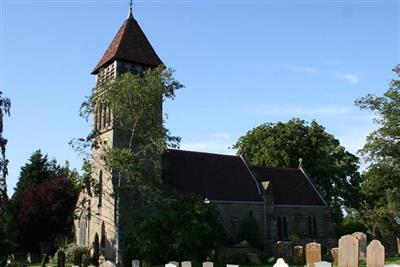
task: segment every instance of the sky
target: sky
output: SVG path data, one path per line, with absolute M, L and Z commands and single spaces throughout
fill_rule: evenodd
M 178 92 L 175 100 L 164 103 L 164 110 L 168 115 L 166 125 L 172 133 L 182 138 L 181 149 L 233 154 L 231 147 L 241 135 L 262 123 L 285 121 L 297 116 L 307 121 L 317 120 L 351 152 L 355 153 L 362 147 L 369 132 L 376 128 L 372 121 L 372 112 L 358 110 L 353 101 L 369 93 L 380 95 L 388 88 L 388 83 L 394 76 L 391 68 L 400 62 L 400 0 L 390 1 L 295 1 L 165 0 L 134 0 L 132 12 L 165 65 L 176 70 L 175 77 L 186 87 Z M 73 168 L 81 169 L 82 160 L 68 144 L 71 139 L 87 136 L 92 126 L 78 115 L 80 104 L 93 88 L 95 80 L 90 74 L 128 14 L 128 1 L 58 0 L 41 1 L 27 0 L 0 0 L 0 89 L 12 102 L 11 117 L 5 119 L 5 137 L 9 140 L 6 157 L 10 160 L 8 181 L 9 195 L 13 190 L 21 168 L 33 152 L 38 149 L 61 162 L 68 160 Z

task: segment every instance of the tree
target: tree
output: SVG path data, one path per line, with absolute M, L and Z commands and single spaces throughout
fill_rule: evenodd
M 5 115 L 10 115 L 11 102 L 8 98 L 4 97 L 2 92 L 0 90 L 0 262 L 2 257 L 8 254 L 12 249 L 14 245 L 13 242 L 13 238 L 11 234 L 11 219 L 9 205 L 9 201 L 7 193 L 7 187 L 6 178 L 8 174 L 8 161 L 6 157 L 6 151 L 7 139 L 4 138 L 3 133 L 4 126 L 3 119 Z
M 324 127 L 313 121 L 310 124 L 300 119 L 292 119 L 287 122 L 267 123 L 261 125 L 251 130 L 241 137 L 234 146 L 237 150 L 239 154 L 243 155 L 254 165 L 277 167 L 292 167 L 297 168 L 299 164 L 299 158 L 303 159 L 302 163 L 304 168 L 313 179 L 318 189 L 330 204 L 335 220 L 339 222 L 342 216 L 341 211 L 342 207 L 353 208 L 358 208 L 361 196 L 359 193 L 359 187 L 362 177 L 358 171 L 359 165 L 359 158 L 347 151 L 334 136 L 326 132 Z
M 356 100 L 356 104 L 362 109 L 367 109 L 375 113 L 377 117 L 374 121 L 380 127 L 367 136 L 366 143 L 360 152 L 369 165 L 365 174 L 365 180 L 362 184 L 362 190 L 366 197 L 361 213 L 366 227 L 371 235 L 382 240 L 387 239 L 388 235 L 400 234 L 400 171 L 400 65 L 396 65 L 393 70 L 396 76 L 389 84 L 389 89 L 381 96 L 377 96 L 370 94 Z
M 128 244 L 128 248 L 133 257 L 147 260 L 153 264 L 158 263 L 160 264 L 172 259 L 180 261 L 194 258 L 200 261 L 206 259 L 221 239 L 221 234 L 223 230 L 216 208 L 212 203 L 205 203 L 200 199 L 187 196 L 175 195 L 172 200 L 160 202 L 156 208 L 150 209 L 145 209 L 138 213 L 132 215 L 127 219 L 132 222 L 126 233 L 126 239 Z
M 72 228 L 73 224 L 73 212 L 75 207 L 77 196 L 77 192 L 71 180 L 65 177 L 54 177 L 44 181 L 38 185 L 30 187 L 26 190 L 16 199 L 15 206 L 17 211 L 15 214 L 15 220 L 19 236 L 20 245 L 29 251 L 37 252 L 39 247 L 40 242 L 53 242 L 58 235 L 68 235 Z

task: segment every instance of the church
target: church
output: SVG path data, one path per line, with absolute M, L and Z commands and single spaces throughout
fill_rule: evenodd
M 162 158 L 162 181 L 179 192 L 199 196 L 206 202 L 213 202 L 217 207 L 227 236 L 234 242 L 239 242 L 238 235 L 242 220 L 250 215 L 256 220 L 260 230 L 260 238 L 267 247 L 280 240 L 303 239 L 323 241 L 334 237 L 334 226 L 327 203 L 303 168 L 300 161 L 298 168 L 274 168 L 263 166 L 252 166 L 241 156 L 218 154 L 170 149 Z M 81 191 L 78 202 L 83 207 L 76 207 L 75 238 L 77 245 L 87 247 L 92 250 L 96 247 L 108 260 L 117 261 L 117 251 L 123 250 L 119 245 L 119 236 L 116 230 L 117 220 L 116 207 L 119 203 L 112 197 L 113 189 L 112 174 L 99 163 L 101 151 L 93 150 L 92 157 L 92 178 L 97 181 L 101 189 L 98 197 Z M 92 72 L 98 79 L 102 68 L 102 74 L 111 79 L 122 73 L 131 71 L 135 72 L 159 66 L 163 63 L 132 14 L 131 7 L 128 17 L 123 23 L 106 51 Z M 103 109 L 94 113 L 94 127 L 99 130 L 101 139 L 106 140 L 108 145 L 113 146 L 123 143 L 109 119 L 111 111 Z

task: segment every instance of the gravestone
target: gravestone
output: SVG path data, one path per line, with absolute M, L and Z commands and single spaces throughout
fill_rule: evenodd
M 175 266 L 179 266 L 179 262 L 175 261 L 169 261 L 169 263 L 175 265 Z
M 181 267 L 192 267 L 192 263 L 189 261 L 184 261 L 181 263 Z
M 331 254 L 332 257 L 335 265 L 339 264 L 338 263 L 339 248 L 338 247 L 334 247 L 336 248 L 333 248 L 330 250 Z
M 344 235 L 346 236 L 342 236 L 339 240 L 339 246 L 338 265 L 341 267 L 358 267 L 359 257 L 359 247 L 358 249 L 359 242 L 356 237 L 355 237 L 351 235 Z
M 212 262 L 203 262 L 202 267 L 214 267 L 214 263 Z
M 332 248 L 338 247 L 338 241 L 336 240 L 327 240 L 324 245 L 325 250 L 324 251 L 324 255 L 328 257 L 326 258 L 332 259 L 332 255 L 331 252 Z
M 360 232 L 356 232 L 351 235 L 355 237 L 356 237 L 359 242 L 359 260 L 365 260 L 366 258 L 366 253 L 367 241 L 367 237 L 365 233 Z
M 308 243 L 305 248 L 306 264 L 307 267 L 314 267 L 314 263 L 316 262 L 320 262 L 321 260 L 321 244 L 313 242 L 312 243 Z
M 73 260 L 73 265 L 76 266 L 81 266 L 82 264 L 82 252 L 78 250 L 76 250 L 74 251 Z
M 106 261 L 99 266 L 100 267 L 116 267 L 116 266 L 113 262 L 106 260 L 108 261 Z
M 325 261 L 321 261 L 319 262 L 315 262 L 314 265 L 316 267 L 332 267 L 332 263 Z
M 382 267 L 384 266 L 385 258 L 385 249 L 381 242 L 377 240 L 372 240 L 374 241 L 371 241 L 367 248 L 367 267 Z
M 27 253 L 27 257 L 26 260 L 28 264 L 31 264 L 32 263 L 31 254 L 29 253 Z
M 285 263 L 284 259 L 280 258 L 279 258 L 273 266 L 274 267 L 289 267 L 289 265 Z
M 396 239 L 397 243 L 397 253 L 400 257 L 400 238 L 397 237 Z
M 260 259 L 257 253 L 247 253 L 247 255 L 249 262 L 253 265 L 260 265 L 262 264 Z
M 132 261 L 132 267 L 140 267 L 140 260 L 135 259 L 133 260 Z
M 304 265 L 305 261 L 304 249 L 303 246 L 295 246 L 293 249 L 293 260 L 294 264 L 297 264 Z
M 291 244 L 290 242 L 279 241 L 277 243 L 273 245 L 273 254 L 275 259 L 279 259 L 280 258 L 284 259 L 285 262 L 292 262 L 293 254 L 292 256 L 293 250 L 292 242 Z
M 47 255 L 45 252 L 42 256 L 41 265 L 41 267 L 45 267 L 47 262 Z
M 106 260 L 104 256 L 105 255 L 100 255 L 99 257 L 98 264 L 99 262 L 99 266 L 103 264 Z
M 61 250 L 57 252 L 57 267 L 65 267 L 65 255 L 64 251 Z
M 165 264 L 165 267 L 176 267 L 178 266 L 172 263 L 167 263 L 169 264 Z
M 239 265 L 229 264 L 227 264 L 226 267 L 239 267 Z
M 384 265 L 384 267 L 400 267 L 400 265 L 398 264 L 386 264 L 388 265 Z

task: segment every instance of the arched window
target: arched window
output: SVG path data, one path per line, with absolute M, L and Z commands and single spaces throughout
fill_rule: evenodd
M 277 219 L 277 228 L 278 240 L 283 240 L 282 229 L 282 222 L 281 217 L 280 215 Z
M 316 218 L 317 217 L 313 216 L 313 236 L 316 237 L 317 237 L 318 233 L 317 232 L 317 223 Z
M 79 245 L 82 246 L 86 246 L 86 240 L 87 230 L 86 232 L 87 226 L 87 221 L 86 216 L 83 212 L 80 218 L 79 225 Z
M 103 175 L 102 170 L 100 170 L 99 177 L 99 186 L 98 195 L 99 193 L 98 198 L 98 206 L 100 207 L 102 206 L 103 190 Z
M 311 216 L 308 216 L 308 233 L 309 237 L 312 237 L 313 233 L 312 232 L 313 227 L 312 226 L 312 221 Z
M 102 222 L 101 229 L 101 237 L 100 246 L 103 250 L 105 248 L 106 236 L 105 226 L 104 222 Z
M 285 215 L 283 218 L 283 236 L 286 241 L 288 238 L 288 225 L 287 218 Z

